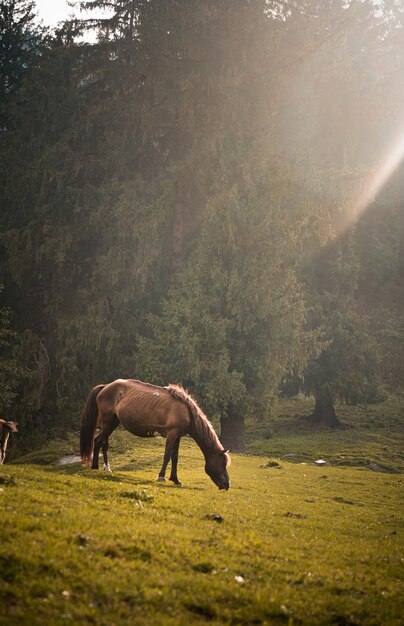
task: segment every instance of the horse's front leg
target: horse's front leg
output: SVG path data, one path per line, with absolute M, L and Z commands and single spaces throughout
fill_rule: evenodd
M 180 442 L 181 438 L 177 436 L 173 449 L 171 459 L 171 472 L 169 480 L 175 483 L 176 485 L 181 486 L 182 484 L 180 480 L 178 478 L 177 473 L 178 455 Z
M 164 455 L 163 464 L 158 476 L 158 481 L 162 482 L 166 481 L 165 477 L 166 469 L 168 464 L 171 459 L 176 443 L 177 439 L 177 430 L 172 430 L 168 432 L 166 439 L 165 451 Z

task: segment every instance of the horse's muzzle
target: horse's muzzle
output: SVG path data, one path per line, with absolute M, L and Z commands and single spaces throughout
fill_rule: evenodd
M 219 490 L 225 490 L 227 491 L 230 487 L 230 482 L 227 481 L 223 483 L 223 486 L 221 486 L 220 485 Z

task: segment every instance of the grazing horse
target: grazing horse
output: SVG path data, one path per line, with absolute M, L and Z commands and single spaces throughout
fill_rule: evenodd
M 83 463 L 89 466 L 92 452 L 92 469 L 98 469 L 99 448 L 103 449 L 104 469 L 110 471 L 107 454 L 109 437 L 120 423 L 132 434 L 142 437 L 151 437 L 158 433 L 166 438 L 166 443 L 163 464 L 158 477 L 158 481 L 165 481 L 165 474 L 168 463 L 171 459 L 171 472 L 169 480 L 181 486 L 177 473 L 178 453 L 181 437 L 188 434 L 196 441 L 205 456 L 205 471 L 220 489 L 229 489 L 230 483 L 226 467 L 231 458 L 221 444 L 210 422 L 193 398 L 180 386 L 171 384 L 166 387 L 161 387 L 131 379 L 119 379 L 109 384 L 95 386 L 91 391 L 83 408 L 80 438 L 80 452 Z M 97 424 L 101 427 L 101 432 L 94 438 Z
M 16 432 L 18 431 L 17 427 L 17 423 L 13 421 L 6 421 L 0 418 L 0 465 L 4 463 L 5 456 L 9 437 L 11 432 Z

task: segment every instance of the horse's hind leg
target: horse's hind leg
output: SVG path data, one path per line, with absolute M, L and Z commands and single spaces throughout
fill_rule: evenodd
M 105 472 L 106 471 L 111 472 L 111 470 L 110 466 L 108 462 L 108 454 L 109 442 L 109 438 L 105 438 L 107 439 L 104 439 L 101 445 L 102 449 L 104 464 L 103 468 Z
M 171 472 L 169 480 L 180 486 L 182 485 L 181 481 L 178 478 L 177 474 L 178 454 L 181 437 L 178 437 L 175 442 L 172 452 L 171 459 Z
M 102 421 L 102 429 L 95 439 L 94 444 L 93 459 L 91 467 L 93 469 L 99 469 L 99 452 L 101 447 L 102 447 L 104 463 L 104 469 L 110 472 L 110 468 L 108 462 L 108 457 L 107 453 L 108 449 L 108 441 L 109 437 L 119 424 L 119 420 L 115 414 L 111 415 L 113 416 L 104 417 Z

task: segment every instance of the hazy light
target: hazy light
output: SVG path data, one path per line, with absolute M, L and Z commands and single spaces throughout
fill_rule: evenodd
M 359 195 L 353 207 L 354 219 L 358 219 L 361 215 L 370 206 L 386 183 L 400 164 L 404 157 L 404 122 L 400 131 L 398 140 L 382 161 L 375 169 L 371 177 L 366 178 L 362 187 L 365 187 Z
M 53 28 L 60 22 L 73 18 L 83 19 L 105 17 L 111 14 L 111 9 L 101 9 L 90 11 L 80 10 L 79 6 L 73 7 L 68 5 L 68 0 L 36 0 L 37 14 L 39 20 L 45 26 Z M 95 31 L 86 33 L 81 37 L 80 41 L 85 41 L 91 43 L 95 43 L 97 36 Z
M 55 26 L 57 23 L 66 19 L 74 13 L 74 9 L 67 4 L 67 0 L 36 0 L 37 11 L 39 19 L 47 26 Z

